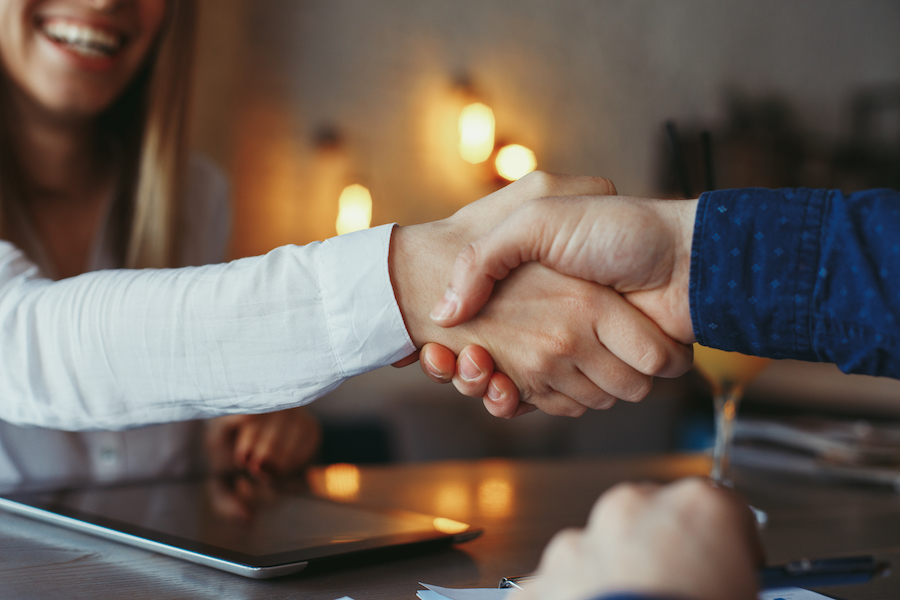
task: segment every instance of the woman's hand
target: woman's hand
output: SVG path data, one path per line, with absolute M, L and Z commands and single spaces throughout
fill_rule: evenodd
M 474 398 L 482 398 L 485 407 L 492 416 L 509 419 L 534 411 L 538 406 L 519 401 L 519 392 L 514 382 L 506 375 L 494 369 L 493 359 L 485 349 L 476 345 L 467 345 L 460 353 L 458 357 L 449 349 L 436 343 L 427 343 L 420 351 L 420 362 L 423 372 L 436 383 L 452 383 L 459 393 Z
M 317 420 L 302 408 L 296 408 L 276 412 L 260 414 L 230 415 L 213 419 L 208 422 L 206 437 L 206 448 L 211 471 L 221 473 L 244 470 L 255 477 L 263 477 L 285 475 L 299 470 L 304 467 L 313 459 L 321 440 L 321 433 Z

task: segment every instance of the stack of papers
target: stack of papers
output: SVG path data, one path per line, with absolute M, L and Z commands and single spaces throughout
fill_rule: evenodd
M 417 596 L 422 600 L 504 600 L 512 590 L 508 589 L 489 588 L 485 589 L 457 589 L 447 588 L 421 583 L 428 589 L 418 591 Z M 834 598 L 800 588 L 791 587 L 763 591 L 758 595 L 759 600 L 834 600 Z M 337 600 L 354 600 L 346 596 Z
M 484 589 L 452 589 L 421 583 L 427 589 L 416 592 L 420 600 L 504 600 L 512 590 L 492 588 Z M 834 600 L 831 597 L 800 588 L 791 587 L 767 590 L 762 592 L 758 595 L 759 600 Z
M 453 589 L 421 583 L 419 584 L 427 588 L 427 590 L 418 591 L 417 596 L 422 600 L 504 600 L 513 589 L 486 588 L 488 589 Z

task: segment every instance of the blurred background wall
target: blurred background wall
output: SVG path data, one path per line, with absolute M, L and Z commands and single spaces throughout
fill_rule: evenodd
M 211 156 L 230 172 L 235 208 L 233 256 L 259 254 L 283 243 L 304 243 L 333 236 L 338 193 L 342 184 L 359 181 L 373 192 L 373 224 L 393 222 L 408 224 L 444 217 L 500 185 L 481 166 L 464 162 L 456 151 L 456 120 L 464 91 L 493 107 L 498 139 L 518 142 L 536 151 L 539 169 L 611 177 L 622 195 L 658 195 L 666 187 L 662 122 L 672 118 L 686 128 L 728 131 L 740 106 L 762 106 L 775 102 L 783 119 L 774 125 L 800 136 L 806 148 L 833 149 L 852 135 L 851 105 L 862 91 L 892 89 L 900 81 L 900 4 L 894 0 L 204 0 L 194 113 L 194 147 Z M 503 453 L 486 442 L 510 436 L 533 440 L 515 451 L 539 453 L 573 444 L 600 450 L 651 450 L 671 445 L 674 401 L 624 408 L 566 427 L 584 427 L 584 445 L 575 434 L 559 432 L 558 420 L 528 417 L 531 421 L 518 425 L 487 423 L 477 400 L 461 402 L 452 392 L 427 385 L 415 368 L 369 375 L 368 383 L 346 385 L 335 400 L 316 404 L 326 417 L 381 415 L 399 432 L 390 442 L 405 458 L 443 456 L 412 449 L 426 422 L 442 411 L 486 430 L 478 443 L 468 434 L 447 434 L 446 446 L 461 452 Z M 879 125 L 878 130 L 896 131 L 900 142 L 900 122 Z M 425 412 L 424 420 L 406 423 L 416 411 Z M 642 425 L 629 434 L 627 422 Z

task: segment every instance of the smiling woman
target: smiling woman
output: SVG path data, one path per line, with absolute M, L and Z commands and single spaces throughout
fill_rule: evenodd
M 0 44 L 7 72 L 18 87 L 42 106 L 59 114 L 75 117 L 94 117 L 112 103 L 132 80 L 146 59 L 161 29 L 165 16 L 165 2 L 161 0 L 143 0 L 139 2 L 104 1 L 94 2 L 12 0 L 4 5 L 2 16 L 3 39 Z
M 228 188 L 220 172 L 208 161 L 187 155 L 185 142 L 186 112 L 197 9 L 191 0 L 10 0 L 0 5 L 0 55 L 4 72 L 0 97 L 0 142 L 7 151 L 0 154 L 0 239 L 12 241 L 29 256 L 45 278 L 60 280 L 98 269 L 128 267 L 173 267 L 222 261 L 228 237 Z M 177 474 L 210 466 L 216 469 L 246 468 L 256 473 L 290 471 L 307 462 L 315 451 L 319 432 L 313 419 L 294 409 L 280 414 L 231 416 L 214 421 L 163 425 L 127 432 L 72 433 L 50 429 L 24 429 L 0 420 L 0 482 L 61 477 L 127 478 Z M 59 343 L 59 339 L 34 333 L 33 343 Z M 26 397 L 3 398 L 14 403 Z

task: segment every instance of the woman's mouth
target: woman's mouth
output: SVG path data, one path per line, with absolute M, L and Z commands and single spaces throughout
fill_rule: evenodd
M 123 35 L 75 21 L 64 19 L 47 19 L 39 24 L 40 31 L 53 42 L 62 47 L 86 58 L 109 58 L 115 56 L 124 46 L 125 39 Z

